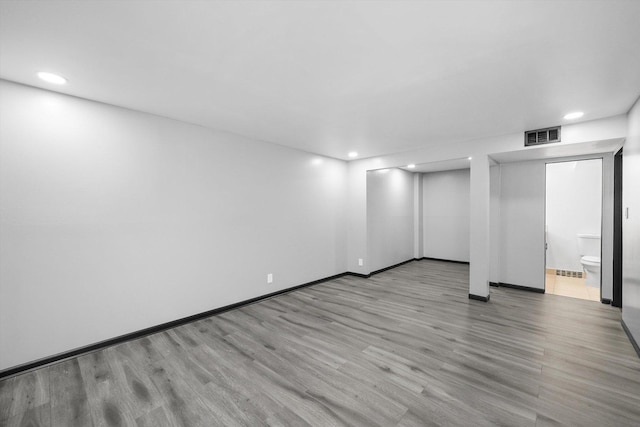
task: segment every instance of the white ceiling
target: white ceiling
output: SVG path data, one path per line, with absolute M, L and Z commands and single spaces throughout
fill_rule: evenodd
M 199 124 L 346 160 L 348 151 L 355 150 L 365 157 L 409 150 L 430 144 L 441 144 L 562 124 L 564 113 L 582 109 L 585 121 L 627 112 L 640 93 L 640 1 L 411 1 L 344 2 L 304 1 L 46 1 L 0 1 L 0 77 L 5 79 Z M 54 71 L 70 79 L 65 87 L 53 87 L 36 79 L 36 71 Z

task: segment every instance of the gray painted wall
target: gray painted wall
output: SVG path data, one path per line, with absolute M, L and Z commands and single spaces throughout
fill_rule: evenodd
M 189 124 L 6 82 L 0 82 L 0 197 L 0 370 L 64 351 L 346 271 L 346 163 Z M 266 274 L 274 274 L 274 283 L 266 284 Z

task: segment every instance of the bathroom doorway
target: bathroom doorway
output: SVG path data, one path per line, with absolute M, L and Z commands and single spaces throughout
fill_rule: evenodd
M 602 159 L 591 159 L 587 160 L 567 161 L 546 164 L 545 252 L 545 293 L 595 301 L 601 301 L 601 271 L 600 267 L 601 253 L 602 207 Z

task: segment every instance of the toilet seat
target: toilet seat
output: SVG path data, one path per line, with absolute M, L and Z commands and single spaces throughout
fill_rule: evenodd
M 601 262 L 601 258 L 596 256 L 583 256 L 581 259 L 581 263 L 585 265 L 599 266 Z

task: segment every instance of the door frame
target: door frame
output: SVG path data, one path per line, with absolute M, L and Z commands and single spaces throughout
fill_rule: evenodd
M 595 155 L 591 155 L 575 157 L 548 159 L 545 163 L 545 175 L 544 220 L 544 226 L 543 230 L 544 236 L 544 288 L 546 294 L 546 280 L 547 258 L 547 252 L 548 248 L 547 239 L 547 169 L 548 164 L 564 163 L 591 160 L 601 160 L 601 187 L 600 210 L 600 228 L 601 244 L 600 248 L 601 260 L 603 256 L 604 214 L 605 182 L 605 168 L 604 164 L 605 160 L 604 155 L 600 154 Z M 602 296 L 602 264 L 601 262 L 600 277 L 599 298 L 601 303 L 609 303 L 609 301 L 603 301 Z M 614 222 L 615 220 L 615 210 L 614 212 Z
M 623 148 L 614 154 L 614 192 L 613 243 L 613 288 L 611 305 L 622 308 L 622 297 L 623 265 L 623 237 L 622 232 L 623 210 L 622 190 L 623 166 Z

